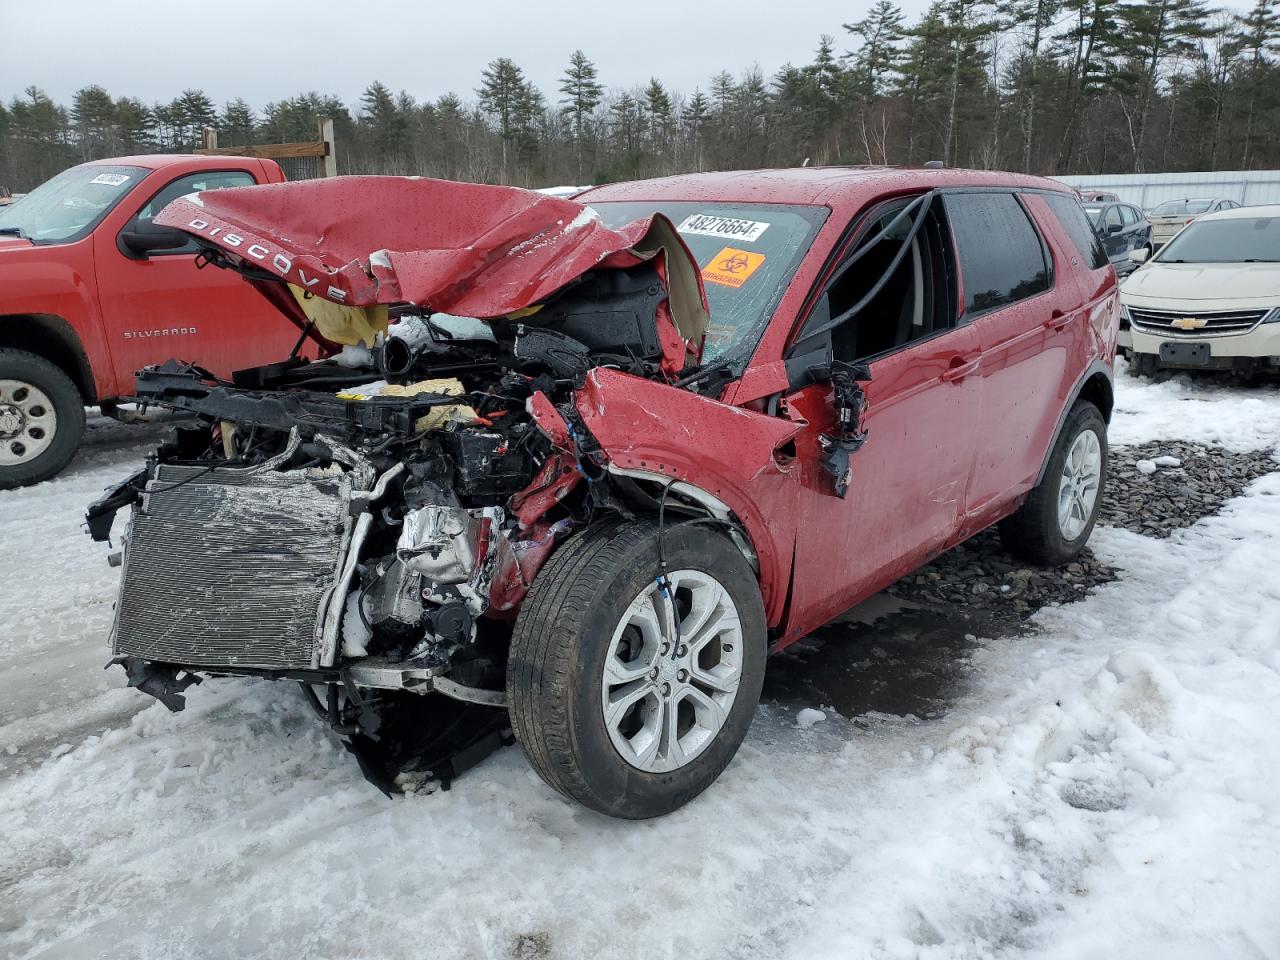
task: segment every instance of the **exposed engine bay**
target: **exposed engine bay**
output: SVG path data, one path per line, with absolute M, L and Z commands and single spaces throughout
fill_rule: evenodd
M 460 729 L 461 741 L 441 744 L 426 768 L 447 784 L 466 751 L 500 742 L 503 711 L 472 706 L 500 707 L 509 626 L 535 575 L 557 545 L 600 514 L 651 510 L 660 496 L 671 517 L 728 513 L 683 489 L 613 472 L 572 401 L 592 370 L 609 369 L 635 377 L 667 382 L 658 327 L 668 294 L 654 263 L 588 273 L 534 311 L 488 321 L 398 307 L 370 348 L 349 345 L 330 359 L 289 361 L 239 372 L 226 384 L 196 366 L 174 361 L 138 373 L 137 401 L 191 415 L 139 471 L 88 509 L 90 534 L 105 541 L 118 509 L 133 508 L 111 646 L 134 686 L 181 710 L 184 690 L 203 675 L 246 674 L 301 681 L 314 708 L 353 743 L 375 783 L 394 779 L 371 768 L 388 720 L 387 705 L 408 694 L 443 693 L 470 714 L 465 724 L 450 714 L 443 727 Z M 700 382 L 695 365 L 682 390 L 695 390 Z

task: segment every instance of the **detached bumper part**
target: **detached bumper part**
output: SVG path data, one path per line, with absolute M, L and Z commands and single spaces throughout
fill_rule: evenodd
M 122 656 L 111 659 L 107 667 L 118 664 L 122 666 L 126 673 L 129 687 L 135 688 L 154 697 L 172 712 L 181 712 L 185 707 L 185 690 L 202 682 L 200 677 L 174 666 L 148 662 L 136 657 Z

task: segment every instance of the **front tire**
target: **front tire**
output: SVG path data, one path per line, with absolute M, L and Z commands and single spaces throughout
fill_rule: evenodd
M 659 531 L 656 522 L 613 522 L 589 528 L 558 551 L 535 579 L 515 624 L 507 673 L 507 695 L 513 729 L 535 771 L 556 791 L 602 814 L 639 820 L 669 813 L 696 797 L 722 773 L 745 737 L 761 693 L 766 649 L 764 612 L 756 577 L 739 550 L 723 535 L 704 524 L 668 525 L 663 535 L 669 591 L 660 584 Z
M 1065 422 L 1042 479 L 1015 513 L 1001 521 L 998 528 L 1003 544 L 1015 556 L 1038 565 L 1053 566 L 1071 561 L 1083 550 L 1096 522 L 1105 490 L 1108 451 L 1106 422 L 1097 407 L 1088 401 L 1076 401 Z
M 41 482 L 59 473 L 74 456 L 85 430 L 83 398 L 73 382 L 60 368 L 39 355 L 24 350 L 0 349 L 0 490 Z

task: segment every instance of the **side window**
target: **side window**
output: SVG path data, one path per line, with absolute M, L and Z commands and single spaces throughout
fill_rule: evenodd
M 1105 232 L 1110 233 L 1113 227 L 1120 227 L 1123 225 L 1118 206 L 1112 205 L 1107 208 L 1104 215 L 1103 223 Z
M 138 224 L 147 224 L 173 200 L 190 193 L 223 188 L 253 185 L 256 180 L 246 171 L 215 171 L 188 175 L 172 181 L 151 197 L 135 216 L 126 230 Z M 185 246 L 152 252 L 149 256 L 179 255 L 195 253 L 196 245 L 193 241 Z
M 1092 269 L 1097 269 L 1108 265 L 1108 258 L 1080 202 L 1070 195 L 1055 193 L 1043 197 L 1060 223 L 1071 238 L 1085 263 Z
M 1048 290 L 1050 283 L 1045 251 L 1039 236 L 1017 198 L 1012 193 L 958 193 L 946 196 L 946 208 L 957 243 L 967 317 L 1015 303 Z
M 1134 225 L 1138 222 L 1139 218 L 1134 208 L 1127 206 L 1120 206 L 1120 211 L 1125 225 L 1130 226 Z
M 895 201 L 874 212 L 851 256 L 861 253 L 855 263 L 833 281 L 826 291 L 831 317 L 835 324 L 832 334 L 833 356 L 839 360 L 851 361 L 872 358 L 949 329 L 956 324 L 954 263 L 942 203 L 936 198 L 930 202 L 919 231 L 908 241 L 918 209 L 893 225 L 893 221 L 911 201 Z M 877 239 L 892 224 L 891 232 Z

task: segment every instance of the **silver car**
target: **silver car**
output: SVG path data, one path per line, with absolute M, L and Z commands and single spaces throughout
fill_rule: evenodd
M 1220 211 L 1239 208 L 1240 204 L 1232 200 L 1224 198 L 1201 198 L 1197 199 L 1180 199 L 1165 201 L 1148 212 L 1147 219 L 1152 227 L 1152 244 L 1156 250 L 1170 240 L 1197 217 L 1203 215 Z

